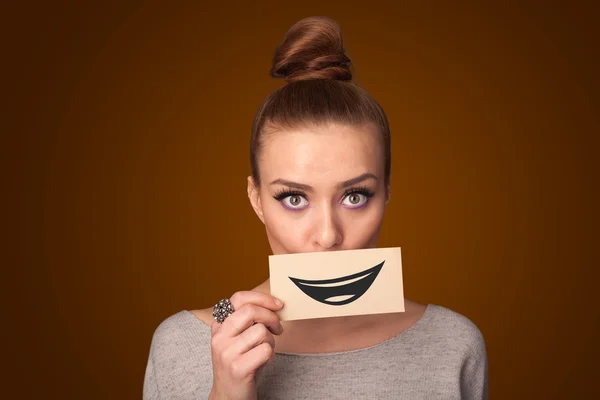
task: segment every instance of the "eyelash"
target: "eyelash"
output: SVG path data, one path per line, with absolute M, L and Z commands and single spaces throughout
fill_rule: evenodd
M 368 198 L 369 198 L 373 197 L 375 193 L 368 188 L 364 186 L 360 186 L 355 188 L 349 189 L 344 193 L 344 197 L 345 197 L 352 194 L 361 194 Z
M 287 197 L 292 196 L 301 196 L 306 197 L 305 193 L 297 191 L 285 189 L 283 189 L 279 191 L 273 196 L 276 200 L 280 201 Z
M 361 194 L 368 198 L 372 198 L 375 193 L 368 188 L 364 186 L 360 186 L 355 188 L 349 189 L 344 192 L 344 197 L 348 196 L 352 194 Z M 299 191 L 286 189 L 282 189 L 273 196 L 276 200 L 280 201 L 287 197 L 292 196 L 301 196 L 306 198 L 306 194 Z

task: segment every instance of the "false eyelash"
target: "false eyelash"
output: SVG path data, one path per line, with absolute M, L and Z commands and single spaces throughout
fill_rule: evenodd
M 305 193 L 299 191 L 286 189 L 282 189 L 276 193 L 273 197 L 275 200 L 280 201 L 287 197 L 292 196 L 301 196 L 306 197 Z M 369 198 L 373 197 L 376 194 L 368 188 L 364 186 L 358 187 L 349 189 L 344 192 L 344 197 L 349 196 L 347 195 L 358 193 L 356 194 L 361 194 Z
M 352 188 L 345 191 L 344 196 L 345 197 L 351 194 L 362 194 L 368 198 L 370 198 L 374 196 L 375 192 L 364 186 L 353 188 Z
M 279 191 L 272 197 L 278 201 L 280 201 L 287 197 L 296 195 L 305 197 L 306 195 L 302 192 L 287 189 L 283 189 Z

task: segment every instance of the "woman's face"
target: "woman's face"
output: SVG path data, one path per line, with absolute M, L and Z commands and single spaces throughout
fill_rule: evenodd
M 313 129 L 305 128 L 274 133 L 265 137 L 258 164 L 261 181 L 260 189 L 255 186 L 252 177 L 248 177 L 248 194 L 255 211 L 265 225 L 268 238 L 273 254 L 312 252 L 332 250 L 345 250 L 376 247 L 378 240 L 388 193 L 384 179 L 384 153 L 378 131 L 371 125 L 356 127 L 333 124 L 323 128 Z

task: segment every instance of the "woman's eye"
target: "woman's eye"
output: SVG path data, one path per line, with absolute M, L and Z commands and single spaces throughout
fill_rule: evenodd
M 358 207 L 363 205 L 367 200 L 367 196 L 363 194 L 359 193 L 349 193 L 345 198 L 343 202 L 343 205 L 351 207 Z
M 285 205 L 290 208 L 300 208 L 304 206 L 308 203 L 307 200 L 303 197 L 299 195 L 292 195 L 283 199 Z

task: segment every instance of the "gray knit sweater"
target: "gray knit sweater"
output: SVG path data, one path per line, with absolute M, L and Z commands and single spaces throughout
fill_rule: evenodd
M 423 316 L 410 328 L 385 342 L 363 349 L 333 353 L 315 354 L 278 353 L 273 363 L 260 370 L 257 376 L 258 399 L 444 399 L 487 399 L 487 359 L 485 342 L 478 328 L 467 318 L 444 307 L 429 304 Z M 164 320 L 158 327 L 153 335 L 143 389 L 143 399 L 207 399 L 213 384 L 210 342 L 211 328 L 188 311 L 181 311 Z

